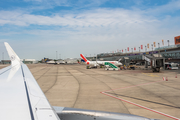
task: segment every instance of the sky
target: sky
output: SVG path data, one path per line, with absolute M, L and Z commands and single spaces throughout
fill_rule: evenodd
M 81 53 L 87 56 L 93 56 L 100 53 L 108 53 L 119 50 L 136 47 L 136 49 L 143 45 L 151 44 L 154 42 L 158 43 L 162 46 L 161 42 L 163 38 L 166 46 L 169 39 L 170 45 L 174 45 L 174 37 L 180 35 L 180 0 L 0 0 L 0 60 L 5 59 L 9 59 L 5 48 L 3 42 L 8 42 L 21 59 L 35 59 L 40 60 L 46 57 L 54 59 L 59 58 L 80 58 Z

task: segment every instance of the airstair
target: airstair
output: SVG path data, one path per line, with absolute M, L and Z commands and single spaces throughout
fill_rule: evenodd
M 104 65 L 106 66 L 105 70 L 120 70 L 118 67 L 113 64 L 109 62 L 105 62 Z M 110 68 L 109 69 L 109 67 L 110 67 Z

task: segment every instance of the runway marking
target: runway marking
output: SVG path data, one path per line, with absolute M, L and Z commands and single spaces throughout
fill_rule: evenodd
M 114 98 L 125 102 L 139 107 L 153 112 L 157 113 L 162 115 L 176 120 L 180 120 L 179 118 L 169 115 L 159 111 L 146 107 L 135 103 L 121 98 L 117 97 L 107 93 L 106 92 L 118 90 L 130 88 L 139 86 L 146 85 L 159 82 L 164 82 L 162 80 L 158 81 L 146 83 L 136 85 L 124 87 L 116 89 L 104 91 L 105 92 L 99 92 L 110 97 L 113 97 Z
M 160 77 L 158 75 L 154 75 L 153 73 L 142 73 L 142 74 L 152 77 Z
M 130 88 L 139 86 L 146 85 L 158 82 L 163 82 L 163 80 L 157 80 L 159 81 L 145 83 L 140 84 L 136 85 L 129 86 L 115 89 L 104 91 L 105 92 L 113 91 L 117 90 Z

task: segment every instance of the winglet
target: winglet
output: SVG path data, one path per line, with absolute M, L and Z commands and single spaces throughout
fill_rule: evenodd
M 84 54 L 80 54 L 80 55 L 83 59 L 86 63 L 88 60 L 82 55 Z
M 13 66 L 21 63 L 20 59 L 11 47 L 7 42 L 4 42 L 6 49 L 9 55 L 9 57 L 11 61 L 11 65 Z

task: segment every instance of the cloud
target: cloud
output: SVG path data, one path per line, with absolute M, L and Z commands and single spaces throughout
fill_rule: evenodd
M 35 8 L 39 9 L 40 8 L 36 6 L 38 6 L 41 6 L 41 10 L 42 8 L 45 9 L 52 9 L 59 6 L 68 7 L 75 9 L 80 9 L 84 8 L 88 9 L 86 8 L 90 8 L 94 7 L 93 8 L 101 5 L 107 1 L 110 1 L 108 0 L 50 0 L 52 1 L 46 0 L 23 0 L 26 2 L 33 3 L 33 5 L 36 5 L 34 6 L 32 6 L 35 10 Z
M 69 5 L 68 2 L 69 4 L 68 0 L 50 0 L 52 1 L 46 0 L 23 0 L 26 2 L 31 2 L 35 4 L 42 5 L 50 5 L 61 6 L 65 6 Z
M 1 17 L 0 20 L 0 25 L 10 24 L 15 25 L 23 26 L 34 25 L 53 25 L 75 27 L 89 27 L 115 25 L 130 24 L 135 23 L 152 22 L 157 20 L 146 16 L 145 18 L 138 13 L 132 11 L 120 9 L 98 9 L 96 10 L 92 10 L 77 14 L 67 14 L 61 15 L 63 14 L 58 14 L 51 16 L 35 15 L 31 14 L 21 13 L 6 11 L 0 11 L 0 15 L 4 17 Z
M 0 11 L 0 25 L 2 26 L 8 24 L 20 26 L 39 25 L 45 25 L 49 26 L 53 25 L 58 26 L 88 27 L 100 26 L 117 25 L 128 24 L 150 22 L 158 21 L 158 18 L 153 15 L 154 14 L 158 14 L 175 10 L 179 10 L 180 8 L 180 1 L 173 1 L 168 4 L 144 10 L 135 9 L 131 10 L 121 9 L 109 9 L 103 8 L 92 10 L 81 11 L 70 12 L 72 13 L 67 12 L 61 13 L 63 12 L 55 13 L 51 16 L 37 15 L 22 11 Z M 55 5 L 60 5 L 63 3 L 67 4 L 69 2 L 66 0 L 62 0 L 60 3 L 59 0 L 54 0 L 51 2 L 57 4 Z M 94 1 L 90 4 L 102 4 L 102 0 L 91 0 Z M 46 4 L 46 0 L 38 0 L 38 2 L 45 2 Z M 78 1 L 79 3 L 83 1 Z M 33 1 L 31 0 L 26 0 L 29 1 Z M 87 4 L 88 5 L 91 3 Z
M 162 14 L 165 13 L 167 14 L 172 13 L 176 11 L 180 10 L 180 0 L 173 0 L 168 3 L 160 6 L 156 6 L 146 9 L 147 14 L 156 15 Z
M 16 47 L 22 58 L 34 58 L 39 59 L 44 57 L 48 54 L 51 54 L 47 57 L 54 58 L 54 51 L 61 51 L 62 54 L 66 52 L 66 57 L 79 57 L 79 53 L 90 54 L 113 51 L 119 49 L 124 49 L 128 47 L 137 47 L 141 45 L 141 44 L 146 45 L 147 43 L 151 43 L 155 41 L 159 41 L 169 39 L 172 45 L 173 43 L 173 37 L 179 35 L 180 31 L 179 29 L 180 25 L 179 26 L 180 17 L 168 15 L 163 17 L 163 19 L 159 18 L 157 15 L 165 12 L 167 6 L 171 11 L 174 4 L 177 11 L 178 7 L 178 2 L 176 1 L 163 6 L 159 6 L 152 9 L 148 9 L 142 10 L 135 8 L 130 10 L 121 8 L 102 8 L 87 10 L 63 11 L 57 12 L 50 15 L 36 15 L 32 13 L 25 11 L 0 11 L 0 23 L 1 27 L 0 36 L 2 38 L 8 38 L 8 41 Z M 17 47 L 21 45 L 24 51 L 22 51 Z M 9 30 L 4 31 L 3 28 L 9 28 Z M 30 48 L 32 50 L 29 52 Z M 155 15 L 152 13 L 156 13 Z

